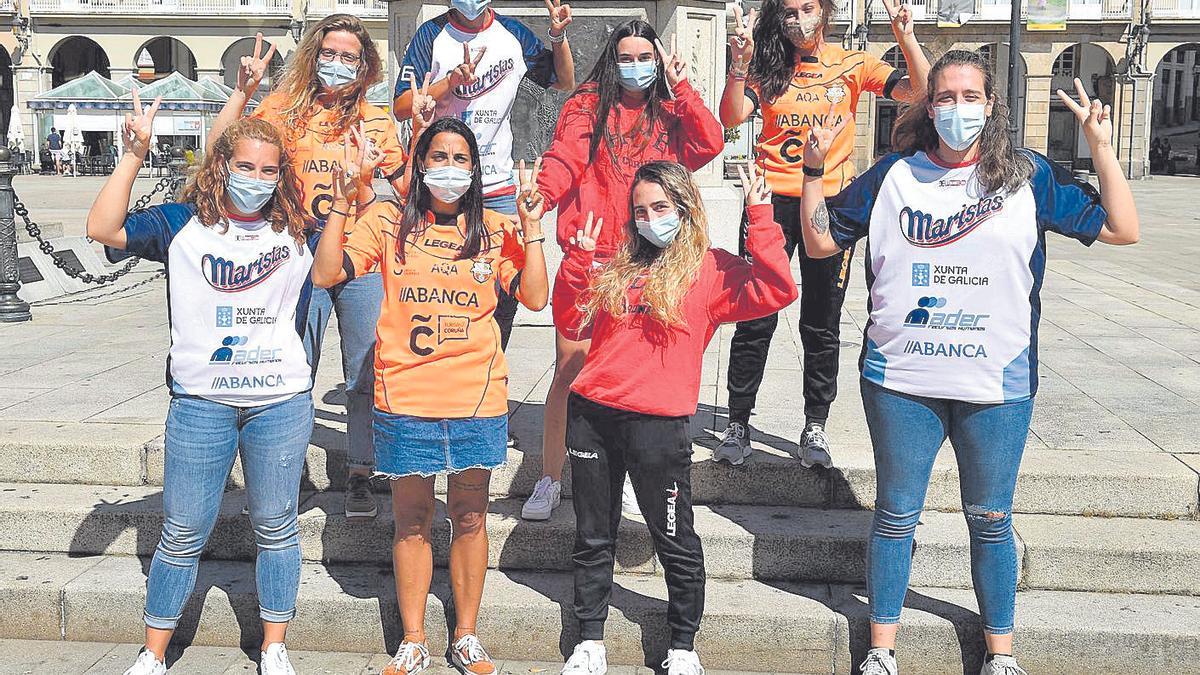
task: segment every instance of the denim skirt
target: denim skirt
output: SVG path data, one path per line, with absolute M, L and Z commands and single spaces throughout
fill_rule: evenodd
M 375 477 L 392 479 L 417 475 L 424 477 L 445 473 L 456 473 L 471 469 L 493 470 L 503 464 L 507 457 L 508 416 L 441 419 L 398 415 L 374 409 L 373 434 L 376 465 Z

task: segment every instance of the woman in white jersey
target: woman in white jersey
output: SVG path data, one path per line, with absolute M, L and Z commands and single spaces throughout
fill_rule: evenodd
M 128 214 L 130 193 L 149 146 L 158 101 L 144 113 L 135 90 L 132 115 L 127 115 L 123 135 L 126 152 L 93 204 L 87 220 L 87 235 L 108 247 L 110 259 L 130 254 L 167 264 L 169 321 L 171 333 L 168 376 L 171 399 L 166 421 L 162 535 L 149 569 L 144 617 L 146 628 L 145 647 L 126 675 L 159 675 L 166 672 L 164 654 L 196 581 L 199 558 L 216 521 L 228 475 L 240 450 L 245 476 L 250 519 L 257 544 L 256 578 L 263 632 L 260 672 L 269 675 L 294 675 L 283 640 L 294 613 L 301 566 L 297 520 L 299 483 L 313 423 L 310 368 L 301 339 L 310 289 L 309 272 L 313 259 L 303 240 L 304 221 L 299 189 L 278 131 L 264 120 L 237 120 L 217 139 L 179 201 Z
M 894 146 L 901 150 L 886 157 L 827 202 L 819 173 L 840 125 L 813 129 L 804 150 L 807 175 L 803 195 L 803 238 L 810 257 L 831 256 L 869 236 L 869 259 L 865 261 L 870 300 L 861 364 L 861 390 L 877 468 L 877 497 L 866 562 L 872 645 L 861 668 L 863 675 L 895 675 L 898 671 L 894 650 L 898 623 L 909 580 L 913 541 L 937 450 L 949 436 L 958 461 L 963 507 L 971 539 L 972 576 L 988 649 L 983 675 L 1022 675 L 1011 650 L 1018 566 L 1011 522 L 1012 500 L 1037 386 L 1037 334 L 1048 231 L 1085 243 L 1132 244 L 1139 238 L 1139 225 L 1132 194 L 1113 150 L 1110 108 L 1090 99 L 1077 78 L 1078 103 L 1060 90 L 1057 95 L 1075 114 L 1089 145 L 1101 187 L 1099 192 L 1042 155 L 1012 146 L 1007 130 L 1008 110 L 997 98 L 989 65 L 979 53 L 955 50 L 944 55 L 930 71 L 926 104 L 910 108 L 896 125 Z

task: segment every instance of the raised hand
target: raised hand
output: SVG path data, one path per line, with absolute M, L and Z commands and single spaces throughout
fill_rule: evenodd
M 542 165 L 542 160 L 540 156 L 535 162 L 531 171 L 527 172 L 524 160 L 520 160 L 518 174 L 520 187 L 517 199 L 518 213 L 527 238 L 539 236 L 540 232 L 529 234 L 529 226 L 534 225 L 540 228 L 540 221 L 545 211 L 545 201 L 543 195 L 538 191 L 537 181 Z
M 593 225 L 593 213 L 589 212 L 583 229 L 577 230 L 576 235 L 570 238 L 570 244 L 577 247 L 581 250 L 590 252 L 595 250 L 599 238 L 603 223 L 603 219 L 596 219 Z
M 358 127 L 351 127 L 350 131 L 343 134 L 343 147 L 342 160 L 333 168 L 334 206 L 335 210 L 342 201 L 348 205 L 356 203 L 363 190 L 364 183 L 369 185 L 374 169 L 382 159 L 382 154 Z
M 474 84 L 477 80 L 474 71 L 479 64 L 487 50 L 486 46 L 481 48 L 477 56 L 473 60 L 471 57 L 469 43 L 463 42 L 463 62 L 452 70 L 449 76 L 452 89 L 461 86 Z
M 122 133 L 122 140 L 125 152 L 130 152 L 143 159 L 150 149 L 151 139 L 153 135 L 153 121 L 161 103 L 161 96 L 156 97 L 152 105 L 143 108 L 137 87 L 132 90 L 132 113 L 126 113 Z
M 245 93 L 247 97 L 251 96 L 257 89 L 265 75 L 276 50 L 275 44 L 271 43 L 265 55 L 262 54 L 263 40 L 263 33 L 257 32 L 255 38 L 255 48 L 252 56 L 242 56 L 238 73 L 237 89 Z
M 672 44 L 670 53 L 666 50 L 661 41 L 656 39 L 655 43 L 662 59 L 664 72 L 669 85 L 672 89 L 679 83 L 687 79 L 687 63 L 682 58 L 677 50 L 677 40 L 675 34 L 672 37 Z
M 408 77 L 412 94 L 411 110 L 414 128 L 425 128 L 434 121 L 436 106 L 436 101 L 429 93 L 431 73 L 426 73 L 423 85 L 418 88 L 414 74 L 410 70 Z
M 760 174 L 753 159 L 749 159 L 744 170 L 739 164 L 737 168 L 740 177 L 747 207 L 771 202 L 771 194 L 765 176 L 765 172 Z
M 549 33 L 556 39 L 565 32 L 566 28 L 572 22 L 572 11 L 570 5 L 562 2 L 562 0 L 544 0 L 549 13 L 550 23 Z
M 1074 78 L 1074 84 L 1079 98 L 1078 102 L 1061 89 L 1056 92 L 1060 100 L 1072 111 L 1079 122 L 1090 147 L 1094 149 L 1111 144 L 1113 129 L 1110 106 L 1102 103 L 1099 99 L 1091 100 L 1085 91 L 1082 81 L 1078 78 Z
M 735 70 L 743 71 L 748 67 L 753 55 L 754 49 L 753 32 L 758 20 L 757 9 L 752 9 L 748 15 L 744 17 L 741 2 L 735 4 L 733 9 L 735 18 L 735 34 L 730 37 L 729 44 L 732 56 L 732 65 Z
M 804 148 L 804 165 L 809 167 L 818 168 L 824 166 L 825 159 L 835 139 L 847 125 L 849 119 L 845 118 L 836 124 L 832 124 L 835 118 L 835 104 L 831 104 L 822 125 L 814 125 L 810 127 L 809 139 Z
M 883 0 L 884 7 L 888 14 L 894 35 L 898 41 L 907 36 L 912 36 L 914 33 L 914 27 L 912 13 L 907 4 L 903 4 L 901 0 Z

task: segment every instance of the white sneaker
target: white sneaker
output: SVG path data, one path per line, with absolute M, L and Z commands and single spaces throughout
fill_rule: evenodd
M 704 675 L 705 672 L 696 653 L 690 650 L 670 649 L 665 660 L 662 664 L 668 675 Z
M 713 452 L 713 462 L 719 462 L 724 461 L 734 466 L 741 465 L 751 453 L 750 444 L 745 426 L 737 422 L 731 422 L 724 431 L 721 442 Z
M 876 648 L 868 651 L 866 658 L 859 668 L 861 675 L 898 675 L 899 671 L 896 659 L 887 648 Z
M 572 655 L 566 662 L 561 672 L 562 675 L 604 675 L 607 671 L 606 650 L 602 643 L 595 641 L 583 641 L 576 646 Z
M 537 482 L 531 495 L 522 507 L 521 518 L 528 520 L 546 520 L 550 518 L 553 510 L 561 504 L 561 493 L 562 489 L 560 481 L 554 481 L 548 476 L 544 476 Z
M 139 654 L 133 665 L 129 669 L 125 671 L 124 675 L 165 675 L 167 671 L 165 664 L 157 659 L 155 655 L 147 649 L 143 649 Z
M 1019 667 L 1015 658 L 1011 656 L 998 655 L 993 657 L 990 662 L 985 661 L 981 670 L 980 675 L 1028 675 L 1026 671 Z
M 827 470 L 833 467 L 827 434 L 821 424 L 814 423 L 809 425 L 802 434 L 798 456 L 803 467 L 810 468 L 820 465 Z
M 625 515 L 634 516 L 641 516 L 640 507 L 635 493 L 629 477 L 626 475 L 622 490 L 622 511 Z
M 286 648 L 283 643 L 271 643 L 265 652 L 260 653 L 260 664 L 259 669 L 260 675 L 296 675 L 296 672 L 290 663 Z
M 403 641 L 399 647 L 395 656 L 382 671 L 381 675 L 414 675 L 423 671 L 430 667 L 432 663 L 432 659 L 427 647 L 422 643 Z
M 450 650 L 451 662 L 453 666 L 466 675 L 492 675 L 497 671 L 494 663 L 476 636 L 469 633 L 454 643 Z

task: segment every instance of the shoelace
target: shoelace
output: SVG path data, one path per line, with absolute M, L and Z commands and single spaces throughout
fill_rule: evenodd
M 539 481 L 539 483 L 535 486 L 531 501 L 549 501 L 549 493 L 551 490 L 553 485 L 552 481 Z
M 804 434 L 808 444 L 817 446 L 821 449 L 827 451 L 829 448 L 827 436 L 823 428 L 817 425 L 813 425 L 806 430 Z
M 739 423 L 731 423 L 725 431 L 722 439 L 722 443 L 727 443 L 731 441 L 740 439 L 745 436 L 745 427 Z
M 466 636 L 457 643 L 455 648 L 460 652 L 460 656 L 473 663 L 481 661 L 491 661 L 490 656 L 487 654 L 479 640 L 473 635 Z
M 422 653 L 421 644 L 412 642 L 405 642 L 401 646 L 391 663 L 408 671 L 420 664 Z
M 888 670 L 886 663 L 880 655 L 875 653 L 870 653 L 860 666 L 861 675 L 888 675 Z
M 694 675 L 704 675 L 704 669 L 698 662 L 682 657 L 671 655 L 660 665 L 665 670 L 669 670 L 672 664 L 678 661 L 680 665 L 688 666 L 688 672 Z

